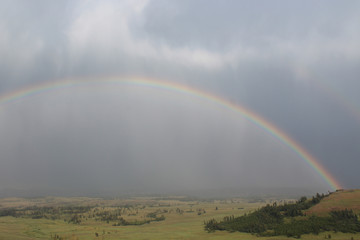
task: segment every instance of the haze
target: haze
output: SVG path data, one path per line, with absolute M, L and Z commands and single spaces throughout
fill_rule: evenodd
M 281 129 L 313 155 L 345 188 L 358 188 L 360 180 L 358 172 L 360 151 L 360 81 L 360 3 L 355 1 L 169 1 L 118 1 L 3 1 L 0 11 L 0 96 L 43 83 L 49 83 L 68 78 L 84 81 L 88 78 L 104 79 L 108 76 L 139 76 L 187 85 L 213 94 L 249 109 Z M 0 104 L 0 191 L 20 190 L 83 195 L 106 192 L 163 193 L 212 189 L 303 189 L 322 192 L 330 190 L 325 180 L 290 148 L 240 114 L 204 99 L 175 91 L 136 85 L 103 83 L 95 86 L 87 84 L 49 91 Z

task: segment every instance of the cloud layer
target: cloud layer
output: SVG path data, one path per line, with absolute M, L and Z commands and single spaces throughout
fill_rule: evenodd
M 54 4 L 39 0 L 31 3 L 20 1 L 4 1 L 0 13 L 0 94 L 37 84 L 67 78 L 83 79 L 90 77 L 137 75 L 182 83 L 208 91 L 249 108 L 285 131 L 315 156 L 346 187 L 359 187 L 358 167 L 360 136 L 360 98 L 358 93 L 360 70 L 360 28 L 360 5 L 358 1 L 259 1 L 172 1 L 154 0 L 94 1 L 62 1 Z M 299 184 L 300 180 L 312 172 L 296 160 L 296 156 L 276 143 L 273 139 L 242 119 L 220 110 L 203 109 L 203 105 L 183 98 L 143 89 L 118 89 L 114 93 L 106 86 L 107 92 L 88 90 L 69 90 L 54 96 L 40 96 L 2 107 L 0 115 L 1 141 L 4 147 L 1 163 L 3 188 L 22 185 L 35 176 L 34 185 L 49 181 L 49 186 L 60 186 L 68 180 L 89 182 L 89 188 L 99 182 L 100 189 L 107 180 L 100 180 L 110 170 L 108 182 L 122 182 L 130 178 L 132 183 L 124 183 L 123 188 L 146 185 L 147 178 L 152 185 L 185 188 L 197 179 L 198 184 L 193 188 L 232 185 L 255 182 L 260 185 L 270 182 L 274 185 L 283 185 L 286 174 L 280 177 L 279 172 L 289 172 L 292 177 L 294 166 L 304 169 L 287 185 L 303 187 L 309 185 L 307 181 Z M 109 154 L 124 159 L 122 175 L 117 177 L 115 169 L 121 168 Z M 258 174 L 237 176 L 247 166 Z M 96 160 L 101 156 L 108 156 L 103 171 Z M 20 169 L 27 157 L 29 173 Z M 318 188 L 326 188 L 316 176 L 310 180 L 318 182 Z M 63 179 L 56 169 L 69 172 Z M 87 167 L 81 167 L 85 161 L 94 161 Z M 145 155 L 153 156 L 149 162 L 144 162 Z M 152 151 L 166 145 L 163 152 Z M 160 165 L 172 170 L 162 171 Z M 225 164 L 215 162 L 224 158 Z M 232 136 L 234 129 L 241 132 Z M 65 159 L 83 159 L 73 162 Z M 145 170 L 138 170 L 142 163 Z

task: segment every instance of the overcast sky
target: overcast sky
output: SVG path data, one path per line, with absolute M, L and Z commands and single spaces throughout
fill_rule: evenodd
M 90 77 L 100 80 L 110 76 L 139 76 L 184 84 L 214 94 L 250 109 L 285 132 L 315 157 L 346 188 L 359 188 L 360 150 L 360 1 L 313 1 L 239 1 L 186 0 L 62 1 L 1 1 L 0 14 L 0 95 L 39 84 L 68 78 L 83 79 Z M 46 92 L 0 106 L 0 189 L 56 189 L 63 191 L 149 191 L 192 190 L 212 188 L 278 187 L 312 189 L 326 192 L 330 188 L 307 163 L 268 133 L 246 120 L 241 115 L 201 99 L 174 92 L 142 86 L 103 83 L 95 86 L 86 85 Z

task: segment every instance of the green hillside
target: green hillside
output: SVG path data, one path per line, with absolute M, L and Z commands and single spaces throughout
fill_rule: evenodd
M 216 231 L 243 232 L 250 233 L 259 236 L 278 236 L 283 235 L 289 237 L 294 237 L 299 238 L 304 234 L 316 234 L 329 231 L 347 233 L 360 233 L 360 222 L 358 219 L 357 212 L 359 205 L 359 199 L 357 198 L 359 191 L 338 191 L 327 195 L 319 194 L 309 199 L 305 197 L 300 198 L 296 203 L 286 203 L 279 205 L 277 203 L 269 204 L 251 213 L 238 217 L 230 216 L 224 217 L 222 221 L 217 221 L 214 219 L 205 222 L 205 230 L 212 232 Z

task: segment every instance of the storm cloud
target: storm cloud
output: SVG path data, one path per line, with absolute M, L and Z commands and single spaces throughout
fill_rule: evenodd
M 53 3 L 39 1 L 3 1 L 0 11 L 0 93 L 5 94 L 39 84 L 70 78 L 85 81 L 89 78 L 104 79 L 108 76 L 140 76 L 183 84 L 217 95 L 232 102 L 246 107 L 284 131 L 314 156 L 346 188 L 359 188 L 360 103 L 359 90 L 360 62 L 360 4 L 356 1 L 224 1 L 92 1 L 64 1 Z M 89 192 L 94 189 L 111 191 L 138 190 L 170 191 L 174 189 L 191 190 L 211 188 L 272 187 L 308 188 L 327 191 L 329 187 L 308 164 L 284 144 L 237 113 L 205 100 L 172 91 L 133 85 L 104 83 L 95 87 L 87 84 L 76 87 L 49 91 L 2 105 L 0 111 L 0 128 L 1 134 L 0 189 L 41 188 Z

